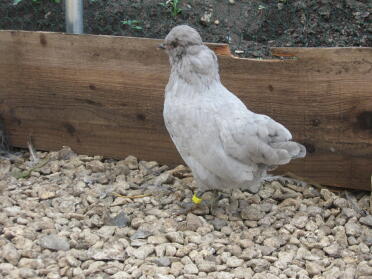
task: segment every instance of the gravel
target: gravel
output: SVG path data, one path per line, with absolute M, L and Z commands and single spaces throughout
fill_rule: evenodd
M 7 166 L 0 173 L 0 180 L 3 186 L 0 198 L 0 278 L 139 278 L 180 279 L 205 278 L 229 279 L 238 278 L 268 279 L 281 278 L 321 278 L 360 279 L 372 278 L 372 217 L 369 213 L 369 193 L 363 192 L 331 191 L 325 188 L 319 190 L 310 186 L 282 185 L 277 182 L 268 183 L 255 195 L 236 190 L 230 195 L 224 195 L 211 215 L 207 206 L 193 213 L 180 214 L 180 205 L 190 201 L 195 185 L 188 169 L 182 165 L 172 169 L 154 162 L 140 161 L 131 155 L 121 162 L 96 156 L 77 155 L 67 147 L 57 152 L 36 152 L 40 160 L 49 160 L 41 169 L 35 168 L 29 176 L 17 179 L 15 174 L 33 167 L 37 163 L 30 161 L 25 151 L 0 157 L 0 165 Z

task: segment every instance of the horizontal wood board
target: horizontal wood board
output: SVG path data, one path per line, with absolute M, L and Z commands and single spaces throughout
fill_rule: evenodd
M 182 163 L 164 127 L 162 115 L 164 88 L 167 82 L 170 68 L 166 54 L 157 48 L 161 40 L 107 36 L 83 35 L 69 35 L 58 33 L 15 31 L 0 31 L 0 116 L 3 120 L 10 142 L 13 146 L 26 147 L 27 138 L 31 135 L 35 147 L 42 150 L 56 150 L 67 144 L 78 153 L 101 155 L 114 158 L 123 158 L 130 154 L 145 160 L 154 160 L 171 165 Z M 296 160 L 278 170 L 279 174 L 288 171 L 322 184 L 349 188 L 370 190 L 370 179 L 372 171 L 372 48 L 275 48 L 272 53 L 291 59 L 275 60 L 242 59 L 231 56 L 227 45 L 209 44 L 219 55 L 221 77 L 225 86 L 240 97 L 252 111 L 269 115 L 290 129 L 295 139 L 307 146 L 308 152 L 306 159 Z

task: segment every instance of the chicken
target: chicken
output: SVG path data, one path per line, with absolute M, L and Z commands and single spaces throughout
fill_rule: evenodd
M 249 110 L 240 99 L 223 86 L 220 81 L 217 57 L 208 47 L 204 45 L 198 32 L 192 27 L 185 25 L 181 25 L 173 28 L 166 37 L 164 42 L 161 46 L 169 56 L 171 71 L 169 81 L 165 89 L 165 99 L 163 115 L 166 127 L 179 153 L 191 170 L 198 186 L 198 190 L 192 201 L 197 204 L 201 202 L 201 196 L 205 191 L 216 190 L 224 190 L 237 188 L 254 193 L 258 192 L 267 175 L 267 171 L 275 169 L 277 166 L 289 163 L 292 159 L 305 157 L 306 151 L 305 146 L 292 141 L 292 135 L 284 126 L 265 115 L 255 113 Z

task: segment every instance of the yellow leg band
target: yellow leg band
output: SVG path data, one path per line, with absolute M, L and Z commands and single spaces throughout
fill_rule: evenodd
M 196 204 L 200 204 L 202 202 L 202 198 L 197 197 L 196 193 L 195 192 L 192 198 L 193 203 Z

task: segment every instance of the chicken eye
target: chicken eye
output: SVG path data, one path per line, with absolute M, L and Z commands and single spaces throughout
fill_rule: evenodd
M 170 45 L 171 45 L 172 48 L 176 48 L 178 46 L 178 42 L 176 41 L 172 41 Z

